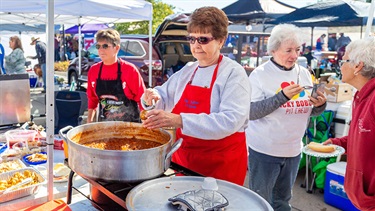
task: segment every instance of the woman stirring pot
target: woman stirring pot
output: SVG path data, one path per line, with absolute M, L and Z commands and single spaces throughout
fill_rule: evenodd
M 189 34 L 187 38 L 193 55 L 198 61 L 186 64 L 181 70 L 176 73 L 164 84 L 153 89 L 147 89 L 142 98 L 144 106 L 151 105 L 153 100 L 157 101 L 156 109 L 149 111 L 143 124 L 145 128 L 177 127 L 176 138 L 183 138 L 182 146 L 174 153 L 172 160 L 177 163 L 201 174 L 243 185 L 246 173 L 247 158 L 246 143 L 244 131 L 248 121 L 250 106 L 250 88 L 245 71 L 239 64 L 220 54 L 220 49 L 224 45 L 227 35 L 228 19 L 223 11 L 214 7 L 203 7 L 195 10 L 190 17 L 187 29 Z

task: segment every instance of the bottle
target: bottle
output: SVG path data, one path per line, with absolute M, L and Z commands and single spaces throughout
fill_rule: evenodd
M 71 84 L 69 91 L 75 91 L 76 87 L 75 86 L 75 81 L 72 81 Z

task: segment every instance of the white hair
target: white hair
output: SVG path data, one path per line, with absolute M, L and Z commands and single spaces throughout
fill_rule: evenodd
M 346 53 L 348 56 L 351 64 L 356 65 L 362 62 L 364 63 L 364 67 L 362 68 L 361 75 L 365 77 L 370 79 L 375 77 L 375 37 L 367 37 L 365 38 L 353 41 L 346 46 Z
M 272 52 L 277 50 L 283 42 L 287 41 L 291 41 L 301 46 L 303 42 L 301 29 L 294 25 L 290 24 L 279 24 L 272 29 L 270 38 L 268 40 L 267 46 L 267 50 L 269 55 L 272 55 Z

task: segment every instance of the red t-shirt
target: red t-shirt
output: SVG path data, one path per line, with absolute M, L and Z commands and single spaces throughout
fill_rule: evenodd
M 126 61 L 119 59 L 121 67 L 122 74 L 121 75 L 121 79 L 123 83 L 123 89 L 126 97 L 137 102 L 140 110 L 144 110 L 141 105 L 140 100 L 146 88 L 142 78 L 140 74 L 135 65 Z M 92 65 L 88 73 L 87 95 L 88 97 L 88 109 L 96 109 L 98 105 L 99 101 L 98 97 L 96 93 L 96 83 L 102 62 L 99 62 L 93 65 Z M 115 80 L 117 77 L 118 66 L 117 61 L 110 65 L 103 65 L 100 79 L 105 80 Z

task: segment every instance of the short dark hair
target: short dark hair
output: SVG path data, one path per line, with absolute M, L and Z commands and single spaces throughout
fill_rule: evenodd
M 229 21 L 226 15 L 222 10 L 215 7 L 202 7 L 195 10 L 190 16 L 190 20 L 187 26 L 188 33 L 211 33 L 215 39 L 226 39 L 228 34 L 228 29 Z
M 108 29 L 99 30 L 96 34 L 96 41 L 102 41 L 104 40 L 115 45 L 116 46 L 120 44 L 120 35 L 118 31 L 110 28 Z

